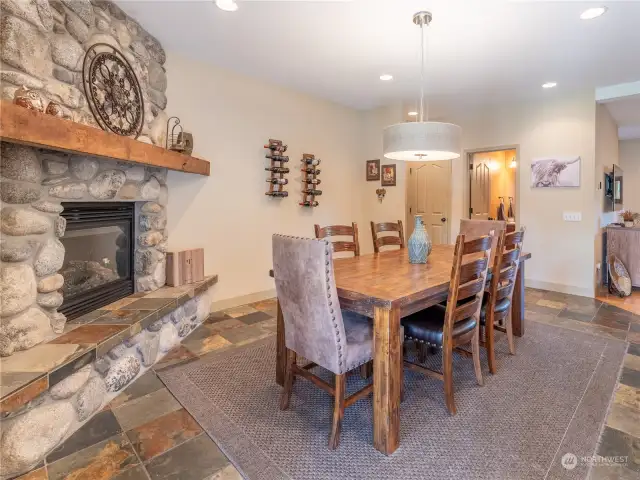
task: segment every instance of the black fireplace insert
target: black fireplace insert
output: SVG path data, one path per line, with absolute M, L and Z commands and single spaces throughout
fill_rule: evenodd
M 134 293 L 134 204 L 123 202 L 64 202 L 62 216 L 68 221 L 64 236 L 60 239 L 65 248 L 65 260 L 60 273 L 65 278 L 62 290 L 64 298 L 60 311 L 71 320 Z

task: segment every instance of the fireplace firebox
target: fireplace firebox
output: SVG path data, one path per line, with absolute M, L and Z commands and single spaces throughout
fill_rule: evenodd
M 62 290 L 64 301 L 60 310 L 68 319 L 72 319 L 132 294 L 134 290 L 134 204 L 123 202 L 67 202 L 62 204 L 65 209 L 61 215 L 67 220 L 65 235 L 60 239 L 65 248 L 65 258 L 63 266 L 59 273 L 65 278 Z

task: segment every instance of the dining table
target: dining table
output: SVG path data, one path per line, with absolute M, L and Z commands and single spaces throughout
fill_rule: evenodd
M 400 445 L 400 405 L 403 359 L 403 353 L 400 322 L 402 318 L 447 300 L 453 260 L 453 245 L 434 245 L 425 264 L 410 264 L 406 248 L 345 258 L 336 258 L 333 263 L 335 280 L 341 308 L 361 314 L 373 319 L 374 332 L 373 375 L 373 440 L 375 449 L 387 455 L 392 454 Z M 525 261 L 531 258 L 531 253 L 522 252 L 513 294 L 511 317 L 514 336 L 524 335 L 524 279 Z M 283 386 L 286 356 L 283 314 L 278 301 L 277 308 L 277 329 L 276 382 Z M 272 269 L 270 275 L 275 276 Z

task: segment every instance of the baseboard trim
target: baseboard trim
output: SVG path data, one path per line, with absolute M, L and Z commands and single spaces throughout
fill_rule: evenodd
M 257 292 L 250 294 L 227 299 L 212 302 L 211 307 L 211 312 L 215 312 L 240 306 L 276 297 L 276 289 L 271 289 L 263 291 Z
M 525 286 L 527 287 L 558 292 L 563 293 L 593 298 L 595 297 L 595 293 L 593 289 L 582 287 L 578 287 L 570 285 L 562 284 L 531 279 L 525 279 Z

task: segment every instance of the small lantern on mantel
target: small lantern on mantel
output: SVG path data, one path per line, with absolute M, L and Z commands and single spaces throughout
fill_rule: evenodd
M 193 152 L 193 138 L 192 134 L 184 131 L 179 118 L 174 115 L 167 120 L 167 126 L 166 149 L 189 155 Z

